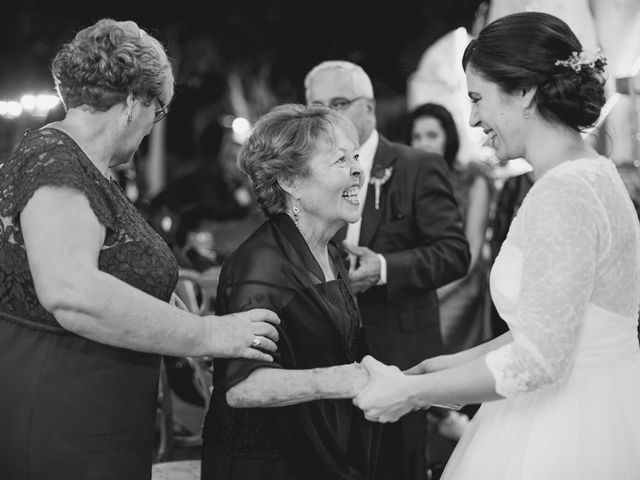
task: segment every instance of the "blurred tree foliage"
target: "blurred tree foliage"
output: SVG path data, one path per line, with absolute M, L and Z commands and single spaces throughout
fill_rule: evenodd
M 18 96 L 27 89 L 51 89 L 50 63 L 57 50 L 80 29 L 104 17 L 134 20 L 165 44 L 174 62 L 177 80 L 175 100 L 170 117 L 169 149 L 187 149 L 180 154 L 190 156 L 197 154 L 197 136 L 202 127 L 192 125 L 195 110 L 203 123 L 224 113 L 243 114 L 252 119 L 277 103 L 304 101 L 302 84 L 304 76 L 313 65 L 325 59 L 346 59 L 361 64 L 372 78 L 378 101 L 403 97 L 407 77 L 415 68 L 424 50 L 440 36 L 459 26 L 471 27 L 480 0 L 401 0 L 382 2 L 367 0 L 251 0 L 158 2 L 111 0 L 107 2 L 60 0 L 52 2 L 16 0 L 3 5 L 5 23 L 0 31 L 0 98 Z

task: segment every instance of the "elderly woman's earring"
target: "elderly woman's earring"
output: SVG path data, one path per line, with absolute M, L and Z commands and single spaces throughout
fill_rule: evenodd
M 529 109 L 528 107 L 524 107 L 523 110 L 523 115 L 525 119 L 529 119 L 530 118 L 530 114 Z
M 132 121 L 132 114 L 130 113 L 128 113 L 127 118 L 127 124 L 130 124 Z
M 292 211 L 293 211 L 294 221 L 294 222 L 297 228 L 299 225 L 299 218 L 300 208 L 297 206 L 293 206 Z

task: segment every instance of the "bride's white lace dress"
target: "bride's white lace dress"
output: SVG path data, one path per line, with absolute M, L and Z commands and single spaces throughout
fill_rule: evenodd
M 549 171 L 533 186 L 517 215 L 491 272 L 491 293 L 498 310 L 513 334 L 513 342 L 489 353 L 484 359 L 494 377 L 497 391 L 506 399 L 483 404 L 452 455 L 442 478 L 448 480 L 591 480 L 640 480 L 640 356 L 637 333 L 638 309 L 640 301 L 640 236 L 637 215 L 612 161 L 602 158 L 565 162 Z

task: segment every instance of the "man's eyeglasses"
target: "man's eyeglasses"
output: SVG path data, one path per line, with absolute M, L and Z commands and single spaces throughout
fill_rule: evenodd
M 165 105 L 161 100 L 157 99 L 159 104 L 161 108 L 160 109 L 155 111 L 155 115 L 153 123 L 155 124 L 161 120 L 168 114 L 169 110 L 169 109 L 168 105 Z
M 326 105 L 321 102 L 312 102 L 313 105 L 321 105 L 326 106 L 336 111 L 343 111 L 347 109 L 355 102 L 359 100 L 368 98 L 364 96 L 358 96 L 351 99 L 340 97 L 334 98 L 329 101 L 328 105 Z

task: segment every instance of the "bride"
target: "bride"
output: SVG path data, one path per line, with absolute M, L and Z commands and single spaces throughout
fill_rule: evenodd
M 371 382 L 354 400 L 370 420 L 384 422 L 395 421 L 407 412 L 443 403 L 484 403 L 450 459 L 442 478 L 459 480 L 638 479 L 640 475 L 640 353 L 636 331 L 640 298 L 640 230 L 635 210 L 613 163 L 597 153 L 582 140 L 580 131 L 595 122 L 605 101 L 603 89 L 605 58 L 584 51 L 575 35 L 562 20 L 545 13 L 526 12 L 505 16 L 488 25 L 466 49 L 463 60 L 472 107 L 470 124 L 484 129 L 500 159 L 523 157 L 533 166 L 537 180 L 520 209 L 491 272 L 491 293 L 499 312 L 511 331 L 485 344 L 460 353 L 428 359 L 404 373 L 366 356 L 363 362 L 371 374 Z

